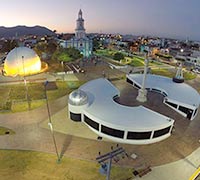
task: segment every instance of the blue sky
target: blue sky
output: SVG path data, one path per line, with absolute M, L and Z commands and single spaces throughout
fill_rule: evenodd
M 143 35 L 153 35 L 182 38 L 187 39 L 185 38 L 200 40 L 200 0 L 1 0 L 0 13 L 0 26 L 6 26 L 8 27 L 18 25 L 29 25 L 27 26 L 42 25 L 54 30 L 55 29 L 59 32 L 74 32 L 77 15 L 80 8 L 83 10 L 83 15 L 85 20 L 85 24 L 87 32 L 94 32 L 117 33 Z

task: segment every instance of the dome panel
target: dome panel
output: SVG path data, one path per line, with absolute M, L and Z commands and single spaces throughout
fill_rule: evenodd
M 69 103 L 72 105 L 76 105 L 78 106 L 82 105 L 87 104 L 88 100 L 87 94 L 83 91 L 81 90 L 76 90 L 72 92 L 69 96 Z
M 41 71 L 41 62 L 39 57 L 35 52 L 35 51 L 29 48 L 25 47 L 17 47 L 19 48 L 15 48 L 9 52 L 5 60 L 4 67 L 5 75 L 9 76 L 13 76 L 22 75 L 22 76 L 26 75 L 35 74 Z

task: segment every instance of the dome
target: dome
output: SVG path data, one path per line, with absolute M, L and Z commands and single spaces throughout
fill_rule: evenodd
M 33 74 L 40 72 L 41 68 L 41 62 L 39 57 L 35 52 L 35 51 L 29 48 L 25 47 L 19 47 L 15 48 L 9 52 L 5 60 L 4 67 L 5 75 L 10 76 L 12 76 L 23 75 L 21 76 Z
M 69 96 L 69 104 L 73 105 L 77 105 L 78 106 L 86 104 L 88 102 L 88 98 L 86 93 L 84 91 L 80 90 L 76 90 L 72 92 Z

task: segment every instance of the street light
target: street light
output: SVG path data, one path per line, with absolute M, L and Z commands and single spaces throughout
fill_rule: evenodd
M 54 131 L 52 123 L 50 111 L 49 106 L 47 94 L 47 90 L 46 87 L 48 83 L 48 82 L 47 80 L 44 84 L 45 92 L 45 96 L 47 108 L 48 116 L 48 121 L 49 119 L 48 125 L 50 128 L 53 140 L 53 142 L 54 144 L 57 157 L 57 163 L 60 163 L 61 161 L 58 151 L 58 150 L 55 138 Z
M 22 60 L 23 70 L 23 75 L 24 73 L 23 77 L 25 88 L 26 94 L 26 98 L 28 105 L 28 110 L 30 110 L 30 105 L 28 93 L 28 89 L 26 80 L 25 76 L 25 72 L 24 61 L 24 56 L 22 56 Z
M 113 150 L 113 147 L 111 147 L 111 149 L 112 151 L 103 155 L 100 155 L 101 154 L 99 151 L 99 156 L 95 159 L 101 164 L 100 174 L 101 173 L 106 175 L 106 180 L 110 180 L 110 175 L 112 163 L 112 159 L 118 155 L 124 153 L 126 154 L 125 150 L 121 147 L 118 147 L 118 143 L 117 145 L 117 149 Z

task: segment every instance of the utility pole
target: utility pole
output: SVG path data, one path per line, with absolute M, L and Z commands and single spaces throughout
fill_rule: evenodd
M 107 153 L 103 155 L 98 156 L 96 159 L 98 162 L 99 163 L 101 164 L 101 169 L 102 167 L 106 175 L 106 180 L 110 180 L 110 175 L 112 163 L 112 159 L 118 155 L 124 153 L 126 153 L 124 149 L 121 147 L 120 147 L 116 149 L 111 151 L 112 152 Z M 111 149 L 113 149 L 112 147 Z
M 45 92 L 46 106 L 47 106 L 48 118 L 49 121 L 48 124 L 50 128 L 53 140 L 53 142 L 54 144 L 57 157 L 57 163 L 60 163 L 61 162 L 60 155 L 59 155 L 57 146 L 55 137 L 54 132 L 53 126 L 52 123 L 50 111 L 49 106 L 47 94 L 47 90 L 46 87 L 48 83 L 48 82 L 47 80 L 44 84 Z

